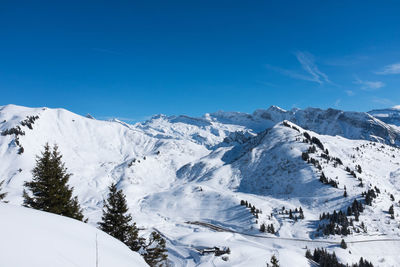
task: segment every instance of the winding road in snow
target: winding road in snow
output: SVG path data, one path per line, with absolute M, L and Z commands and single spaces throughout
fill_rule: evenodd
M 202 226 L 218 232 L 227 232 L 234 233 L 242 235 L 254 237 L 258 238 L 271 239 L 283 240 L 299 242 L 320 243 L 331 244 L 340 245 L 340 241 L 317 240 L 313 240 L 296 238 L 289 238 L 273 236 L 264 236 L 244 233 L 225 228 L 209 223 L 197 221 L 188 221 L 187 224 Z M 400 242 L 400 239 L 367 239 L 365 240 L 346 241 L 347 244 L 365 243 L 374 242 Z

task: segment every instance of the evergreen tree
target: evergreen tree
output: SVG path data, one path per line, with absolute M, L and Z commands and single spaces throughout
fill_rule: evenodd
M 154 231 L 153 231 L 150 236 L 148 244 L 144 247 L 145 253 L 144 251 L 143 256 L 146 262 L 152 267 L 167 266 L 167 256 L 166 252 L 167 252 L 166 246 L 166 242 L 165 241 L 158 232 Z
M 271 222 L 270 229 L 269 233 L 275 234 L 275 230 L 273 225 Z
M 299 211 L 300 215 L 300 219 L 304 219 L 305 218 L 304 215 L 303 210 L 300 206 Z
M 109 186 L 109 192 L 107 200 L 105 202 L 103 210 L 102 221 L 98 223 L 101 230 L 107 233 L 116 238 L 124 243 L 134 251 L 138 251 L 143 245 L 143 239 L 138 238 L 138 230 L 135 223 L 132 223 L 132 218 L 130 214 L 128 214 L 128 208 L 125 195 L 123 194 L 122 190 L 117 190 L 116 184 L 114 183 Z
M 263 224 L 265 223 L 261 224 L 260 229 L 261 232 L 265 232 L 266 230 L 265 224 Z
M 4 180 L 0 182 L 0 201 L 1 201 L 5 198 L 8 193 L 4 192 L 2 194 L 2 188 L 4 181 Z
M 394 219 L 394 208 L 392 204 L 389 209 L 389 214 L 390 214 L 392 219 Z
M 305 257 L 308 259 L 313 259 L 313 257 L 311 252 L 308 248 L 305 255 Z
M 275 267 L 279 267 L 279 265 L 280 267 L 279 262 L 275 255 L 272 255 L 271 259 L 270 260 L 271 265 L 267 263 L 267 266 Z
M 73 187 L 68 186 L 69 179 L 72 174 L 68 173 L 64 163 L 62 161 L 62 156 L 58 150 L 58 146 L 54 145 L 52 152 L 50 147 L 47 143 L 44 147 L 44 151 L 41 153 L 41 157 L 37 156 L 36 165 L 32 171 L 33 176 L 32 181 L 23 183 L 25 188 L 23 192 L 24 206 L 73 218 L 79 220 L 83 221 L 83 215 L 77 197 L 72 197 Z M 30 191 L 29 194 L 26 190 Z
M 340 245 L 341 248 L 343 249 L 347 249 L 347 245 L 345 241 L 343 240 L 345 239 L 342 239 Z

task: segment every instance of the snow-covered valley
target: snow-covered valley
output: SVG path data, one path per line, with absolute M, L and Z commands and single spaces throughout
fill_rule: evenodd
M 307 109 L 286 111 L 274 106 L 265 110 L 258 110 L 251 114 L 231 112 L 219 112 L 207 114 L 200 118 L 157 115 L 147 121 L 131 125 L 117 120 L 103 121 L 80 116 L 63 109 L 35 108 L 7 105 L 0 108 L 0 178 L 5 180 L 4 189 L 10 204 L 2 204 L 0 212 L 8 212 L 7 205 L 21 205 L 23 183 L 32 179 L 31 171 L 45 143 L 58 144 L 71 176 L 70 181 L 90 223 L 95 227 L 100 218 L 104 199 L 112 182 L 125 192 L 133 218 L 146 237 L 154 228 L 161 233 L 167 241 L 168 255 L 171 266 L 265 266 L 274 254 L 282 266 L 312 266 L 312 262 L 305 257 L 306 250 L 321 247 L 334 251 L 340 262 L 351 265 L 363 257 L 377 266 L 400 266 L 400 230 L 400 129 L 394 124 L 385 123 L 371 114 L 333 110 Z M 320 220 L 320 214 L 343 210 L 352 222 L 347 234 L 323 234 L 323 226 L 330 219 Z M 367 190 L 373 190 L 375 195 L 359 214 L 346 212 L 355 200 L 365 203 Z M 229 247 L 230 255 L 218 256 L 212 253 L 201 255 L 200 250 L 215 247 Z M 274 227 L 274 233 L 260 232 L 262 224 Z M 343 250 L 339 245 L 343 237 L 349 247 Z M 390 205 L 394 205 L 394 219 L 388 212 Z M 37 118 L 31 123 L 22 123 L 28 118 Z M 297 211 L 301 208 L 304 213 L 303 219 Z M 254 208 L 244 206 L 242 202 L 250 203 Z M 289 217 L 288 210 L 293 210 L 293 216 Z M 30 213 L 21 208 L 21 213 Z

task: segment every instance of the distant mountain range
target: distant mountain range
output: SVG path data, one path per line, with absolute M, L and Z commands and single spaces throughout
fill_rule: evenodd
M 369 112 L 368 113 L 378 119 L 388 124 L 394 125 L 400 127 L 400 106 L 396 106 L 396 107 L 385 109 L 373 110 Z

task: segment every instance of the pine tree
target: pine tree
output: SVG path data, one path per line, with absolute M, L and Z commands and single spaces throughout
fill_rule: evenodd
M 300 219 L 304 219 L 305 218 L 304 215 L 303 210 L 300 206 L 299 211 L 300 215 Z
M 132 218 L 130 214 L 128 214 L 128 208 L 126 200 L 126 196 L 124 195 L 122 190 L 117 190 L 116 184 L 114 183 L 109 186 L 109 192 L 107 200 L 105 202 L 103 210 L 102 221 L 98 223 L 101 230 L 107 233 L 121 241 L 127 245 L 131 250 L 138 251 L 143 245 L 143 239 L 138 237 L 138 230 L 135 223 L 132 223 Z
M 260 229 L 261 232 L 265 232 L 266 230 L 265 224 L 263 224 L 265 223 L 261 224 Z
M 279 262 L 275 255 L 272 255 L 271 259 L 270 260 L 271 265 L 267 263 L 267 266 L 275 267 L 279 267 L 279 265 L 280 267 Z
M 145 253 L 144 251 L 143 256 L 146 262 L 151 266 L 155 266 L 159 267 L 163 266 L 167 266 L 167 254 L 166 243 L 165 241 L 158 232 L 154 231 L 153 231 L 150 236 L 148 244 L 144 247 Z
M 347 245 L 345 241 L 343 240 L 345 239 L 342 239 L 340 245 L 341 248 L 343 249 L 347 249 Z
M 313 257 L 311 252 L 308 248 L 305 255 L 305 257 L 308 259 L 313 259 Z
M 5 198 L 8 193 L 5 192 L 1 193 L 2 192 L 2 188 L 4 181 L 4 180 L 0 182 L 0 201 L 1 201 Z
M 390 214 L 392 219 L 394 219 L 394 208 L 392 204 L 389 209 L 389 214 Z
M 44 147 L 44 151 L 41 153 L 41 157 L 37 156 L 36 165 L 32 171 L 33 176 L 32 181 L 23 183 L 25 188 L 23 192 L 24 206 L 73 218 L 79 220 L 83 221 L 83 215 L 77 197 L 72 197 L 73 187 L 68 186 L 69 179 L 72 174 L 68 173 L 64 163 L 62 161 L 62 156 L 58 150 L 58 146 L 54 145 L 52 152 L 50 147 L 47 143 Z M 30 191 L 30 194 L 26 191 Z
M 269 233 L 275 234 L 275 230 L 273 225 L 271 222 L 270 229 Z

